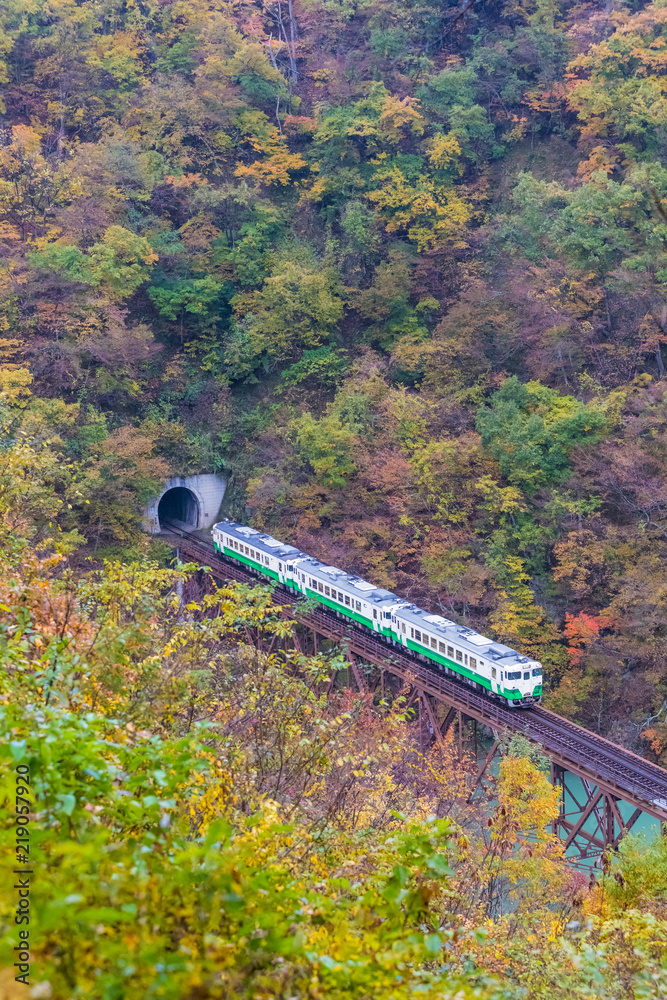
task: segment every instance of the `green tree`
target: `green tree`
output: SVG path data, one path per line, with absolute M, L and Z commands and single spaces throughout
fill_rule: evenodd
M 232 366 L 255 367 L 263 357 L 271 362 L 293 357 L 300 348 L 317 346 L 334 333 L 343 314 L 343 302 L 336 275 L 327 267 L 317 270 L 300 263 L 285 261 L 265 280 L 261 290 L 248 294 L 239 294 L 231 300 L 237 316 L 237 323 L 244 335 L 247 353 L 245 361 L 235 352 L 233 342 L 229 348 L 229 361 Z
M 355 470 L 355 463 L 352 455 L 355 442 L 354 432 L 336 414 L 332 413 L 317 420 L 309 413 L 305 413 L 295 425 L 297 442 L 303 456 L 311 465 L 318 479 L 330 487 L 343 487 L 347 479 Z
M 510 484 L 516 485 L 529 494 L 541 487 L 558 483 L 564 479 L 570 469 L 570 454 L 574 448 L 599 441 L 605 426 L 605 415 L 596 404 L 584 405 L 571 396 L 563 396 L 537 382 L 522 384 L 516 376 L 511 376 L 492 397 L 491 405 L 478 410 L 477 425 L 484 446 L 498 463 L 502 473 Z
M 43 249 L 31 255 L 31 261 L 35 267 L 60 273 L 72 281 L 85 283 L 100 288 L 111 300 L 120 300 L 130 295 L 149 279 L 152 268 L 158 258 L 151 248 L 147 239 L 133 233 L 121 226 L 112 226 L 105 230 L 101 241 L 94 244 L 86 254 L 74 246 L 57 243 L 47 244 Z

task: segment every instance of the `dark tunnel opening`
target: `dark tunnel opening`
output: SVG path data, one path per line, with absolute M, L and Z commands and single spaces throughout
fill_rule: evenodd
M 199 514 L 199 505 L 193 493 L 185 487 L 175 487 L 170 489 L 161 497 L 158 507 L 158 516 L 161 528 L 166 521 L 179 521 L 192 527 L 198 528 Z

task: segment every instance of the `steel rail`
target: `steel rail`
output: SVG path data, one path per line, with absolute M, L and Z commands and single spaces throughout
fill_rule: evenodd
M 417 656 L 401 647 L 388 646 L 384 641 L 351 624 L 347 619 L 321 609 L 300 609 L 305 600 L 281 585 L 275 585 L 273 601 L 284 609 L 285 617 L 295 617 L 300 623 L 329 638 L 366 661 L 413 684 L 425 693 L 451 706 L 496 731 L 506 729 L 521 733 L 541 745 L 554 762 L 572 773 L 594 781 L 601 790 L 634 806 L 662 821 L 667 821 L 667 771 L 637 755 L 539 706 L 511 709 L 471 688 L 450 675 L 444 675 L 421 662 Z M 163 534 L 164 540 L 182 550 L 183 554 L 210 568 L 214 577 L 248 583 L 261 582 L 264 578 L 220 556 L 211 543 L 174 524 L 170 534 Z

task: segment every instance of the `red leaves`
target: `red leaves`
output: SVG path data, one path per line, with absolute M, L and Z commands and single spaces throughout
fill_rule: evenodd
M 573 665 L 579 665 L 583 656 L 585 649 L 597 639 L 601 628 L 608 623 L 602 623 L 599 617 L 595 617 L 582 612 L 575 616 L 566 613 L 566 623 L 564 629 L 564 634 L 569 641 L 568 650 Z

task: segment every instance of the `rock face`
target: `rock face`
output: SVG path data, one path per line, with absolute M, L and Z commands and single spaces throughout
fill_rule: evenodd
M 215 524 L 227 485 L 226 477 L 213 474 L 202 474 L 194 476 L 172 478 L 166 482 L 161 493 L 150 501 L 144 510 L 143 525 L 144 530 L 151 534 L 159 533 L 162 525 L 166 520 L 178 522 L 192 529 L 207 528 Z

